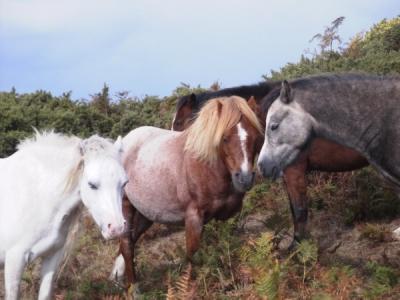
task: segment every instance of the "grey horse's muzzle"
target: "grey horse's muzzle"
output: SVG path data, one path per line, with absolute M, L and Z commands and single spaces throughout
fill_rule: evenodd
M 249 190 L 250 190 L 253 185 L 255 174 L 256 173 L 252 171 L 246 172 L 238 171 L 240 172 L 236 172 L 232 175 L 232 179 L 235 189 L 239 191 L 240 192 L 245 192 Z
M 275 162 L 271 159 L 265 156 L 264 156 L 259 159 L 257 164 L 260 171 L 264 178 L 265 177 L 270 177 L 274 180 L 275 180 L 281 175 L 282 171 Z

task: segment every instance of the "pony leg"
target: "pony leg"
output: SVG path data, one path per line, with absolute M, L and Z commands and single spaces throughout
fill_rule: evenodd
M 24 252 L 19 249 L 15 250 L 11 250 L 6 253 L 5 262 L 5 288 L 6 300 L 17 300 L 19 296 L 19 287 L 22 274 L 26 263 L 24 257 Z
M 301 160 L 294 165 L 288 167 L 284 172 L 284 180 L 289 198 L 290 202 L 290 206 L 294 225 L 294 239 L 292 243 L 291 247 L 295 245 L 293 243 L 301 241 L 305 237 L 306 233 L 306 229 L 308 213 L 307 198 L 307 183 L 306 172 L 307 164 L 305 160 Z
M 190 206 L 189 207 L 186 212 L 185 219 L 185 230 L 186 246 L 186 250 L 187 258 L 191 261 L 194 254 L 199 248 L 201 236 L 203 228 L 203 217 L 197 208 Z
M 54 277 L 59 266 L 62 260 L 64 252 L 64 248 L 62 247 L 43 259 L 42 263 L 41 272 L 41 281 L 38 299 L 43 300 L 51 299 L 52 294 L 53 290 L 54 281 Z
M 136 210 L 135 210 L 133 218 L 133 225 L 131 225 L 131 242 L 132 246 L 131 248 L 132 254 L 132 258 L 134 255 L 134 246 L 140 237 L 140 236 L 154 223 L 146 218 Z M 120 242 L 120 247 L 119 254 L 116 259 L 114 263 L 113 270 L 111 274 L 110 279 L 119 281 L 123 276 L 126 270 L 126 266 L 124 258 L 122 254 L 123 250 L 125 251 L 125 245 L 124 248 Z M 134 265 L 133 267 L 133 273 L 135 278 Z
M 113 279 L 117 279 L 122 277 L 125 272 L 126 275 L 126 280 L 128 284 L 134 283 L 136 279 L 134 267 L 134 247 L 137 241 L 142 234 L 151 226 L 153 222 L 144 217 L 141 213 L 134 208 L 127 197 L 125 196 L 123 200 L 123 210 L 124 216 L 127 222 L 127 230 L 120 240 L 120 245 L 119 254 L 115 261 L 112 273 L 110 277 Z
M 131 234 L 132 227 L 133 223 L 133 219 L 136 211 L 132 204 L 130 202 L 126 195 L 125 195 L 123 199 L 123 204 L 122 202 L 123 210 L 123 214 L 125 219 L 127 223 L 126 231 L 120 239 L 120 245 L 119 252 L 123 257 L 125 264 L 124 270 L 126 274 L 127 283 L 134 283 L 135 279 L 133 260 L 133 248 L 134 246 Z M 121 259 L 116 258 L 116 262 L 121 263 Z M 123 275 L 117 274 L 117 277 Z

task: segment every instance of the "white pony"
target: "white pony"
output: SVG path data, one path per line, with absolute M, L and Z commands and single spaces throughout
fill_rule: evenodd
M 82 206 L 81 201 L 85 205 L 101 230 L 104 238 L 109 239 L 121 235 L 125 229 L 125 220 L 122 213 L 122 201 L 123 189 L 128 179 L 121 163 L 121 138 L 113 144 L 97 135 L 84 140 L 74 137 L 69 137 L 51 132 L 41 134 L 37 132 L 34 138 L 23 141 L 18 147 L 18 151 L 9 157 L 0 160 L 0 267 L 5 267 L 5 288 L 7 300 L 17 299 L 19 294 L 19 284 L 25 265 L 40 256 L 42 257 L 41 282 L 38 299 L 51 299 L 54 276 L 62 259 L 67 235 Z

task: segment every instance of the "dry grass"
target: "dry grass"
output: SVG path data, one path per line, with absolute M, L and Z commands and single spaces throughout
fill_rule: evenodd
M 281 183 L 272 183 L 259 180 L 248 196 L 241 214 L 226 222 L 213 222 L 206 226 L 201 248 L 195 256 L 193 265 L 188 265 L 184 258 L 184 235 L 180 228 L 173 227 L 155 226 L 139 241 L 136 260 L 139 279 L 138 290 L 126 292 L 119 285 L 109 281 L 108 276 L 118 248 L 116 241 L 105 242 L 89 217 L 84 217 L 82 229 L 79 233 L 72 251 L 57 284 L 55 299 L 103 299 L 112 300 L 129 299 L 134 292 L 138 299 L 379 299 L 400 299 L 399 269 L 400 265 L 400 242 L 392 240 L 390 232 L 400 225 L 398 210 L 399 206 L 390 192 L 379 187 L 376 175 L 368 169 L 358 172 L 343 174 L 310 174 L 310 229 L 312 240 L 304 243 L 293 253 L 288 253 L 285 248 L 291 238 L 291 223 L 286 194 Z M 38 276 L 39 261 L 28 268 L 23 277 L 23 299 L 35 299 L 39 285 Z M 0 284 L 0 299 L 3 285 L 2 278 Z

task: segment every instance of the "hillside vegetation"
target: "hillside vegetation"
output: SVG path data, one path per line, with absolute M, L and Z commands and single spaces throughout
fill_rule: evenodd
M 305 241 L 292 253 L 286 250 L 291 238 L 291 218 L 286 194 L 282 182 L 274 183 L 258 178 L 257 183 L 247 195 L 242 213 L 226 222 L 212 222 L 206 226 L 200 250 L 195 256 L 195 264 L 191 266 L 184 261 L 184 235 L 180 228 L 155 225 L 138 243 L 137 266 L 140 281 L 138 289 L 130 289 L 141 299 L 344 299 L 400 299 L 400 242 L 393 239 L 390 231 L 400 226 L 400 202 L 392 191 L 384 185 L 374 170 L 366 169 L 347 173 L 309 174 L 310 239 Z M 48 128 L 85 137 L 95 133 L 114 138 L 142 125 L 152 125 L 169 129 L 177 98 L 192 91 L 202 91 L 201 87 L 191 87 L 183 84 L 166 97 L 147 96 L 140 100 L 126 92 L 110 95 L 107 85 L 89 99 L 73 100 L 69 92 L 56 97 L 43 90 L 23 95 L 14 90 L 0 93 L 0 158 L 13 153 L 18 140 L 32 133 L 32 126 L 41 129 Z M 265 80 L 287 79 L 325 72 L 365 72 L 377 74 L 400 74 L 400 16 L 390 20 L 383 20 L 364 33 L 357 34 L 347 44 L 341 41 L 339 31 L 344 18 L 338 18 L 312 39 L 319 44 L 316 49 L 303 54 L 298 63 L 290 63 L 263 76 Z M 105 242 L 89 217 L 82 216 L 83 225 L 57 283 L 57 299 L 124 299 L 129 297 L 119 284 L 109 281 L 108 276 L 118 248 L 116 241 Z M 38 287 L 38 267 L 35 263 L 24 273 L 23 299 L 33 299 Z

